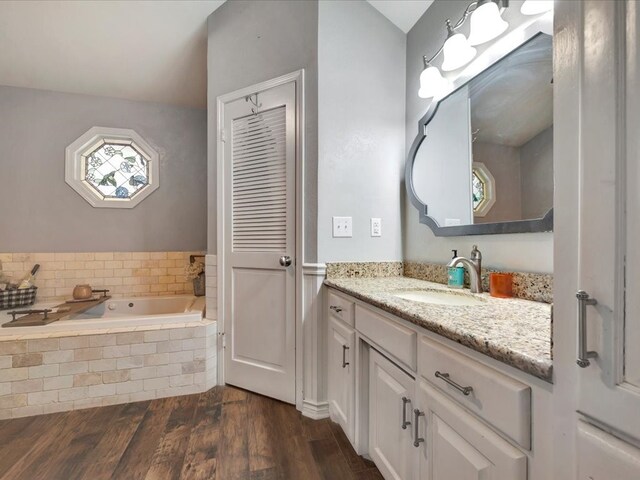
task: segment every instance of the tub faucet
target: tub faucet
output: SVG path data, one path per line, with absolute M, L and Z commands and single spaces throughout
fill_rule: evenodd
M 473 245 L 470 258 L 458 257 L 453 258 L 448 265 L 448 267 L 454 267 L 461 264 L 468 269 L 470 280 L 470 289 L 472 293 L 482 293 L 481 271 L 482 265 L 482 255 L 477 246 L 478 245 Z

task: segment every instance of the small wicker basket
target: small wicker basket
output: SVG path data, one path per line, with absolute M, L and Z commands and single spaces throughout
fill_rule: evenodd
M 32 305 L 35 303 L 37 289 L 36 285 L 25 289 L 19 289 L 0 291 L 0 310 L 2 310 Z

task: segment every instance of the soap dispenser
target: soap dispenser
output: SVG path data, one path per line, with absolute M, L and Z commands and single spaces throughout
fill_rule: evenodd
M 448 286 L 452 288 L 463 288 L 464 284 L 464 266 L 452 266 L 448 268 Z M 457 254 L 457 250 L 453 249 L 452 252 L 453 254 L 452 259 L 454 259 L 458 256 Z

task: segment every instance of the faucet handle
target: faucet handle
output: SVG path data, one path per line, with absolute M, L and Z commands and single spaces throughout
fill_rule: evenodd
M 471 255 L 471 259 L 474 260 L 482 260 L 482 255 L 480 251 L 477 246 L 478 245 L 473 245 L 472 248 Z

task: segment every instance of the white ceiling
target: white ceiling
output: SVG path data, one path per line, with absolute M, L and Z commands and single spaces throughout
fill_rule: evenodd
M 206 108 L 206 19 L 224 0 L 143 1 L 137 0 L 98 0 L 90 1 L 38 0 L 34 1 L 0 1 L 0 85 L 6 85 L 174 104 L 192 107 Z
M 415 24 L 418 20 L 432 4 L 435 0 L 367 0 L 369 3 L 405 33 L 407 33 Z

